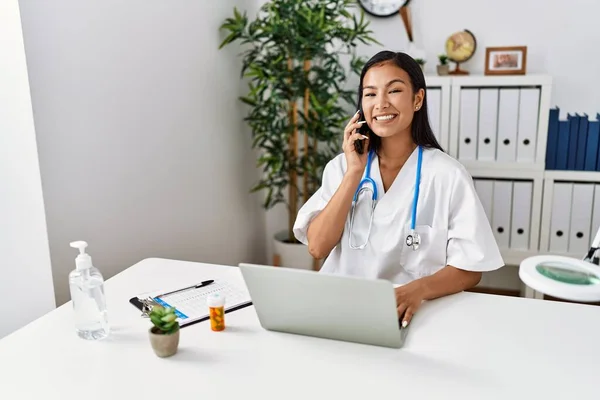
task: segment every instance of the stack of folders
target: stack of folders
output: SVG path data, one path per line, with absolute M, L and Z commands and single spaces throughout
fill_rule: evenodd
M 557 107 L 550 110 L 547 141 L 546 162 L 546 170 L 553 170 L 600 171 L 600 159 L 599 154 L 600 140 L 600 114 L 596 114 L 596 120 L 590 120 L 586 114 L 581 115 L 577 114 L 568 114 L 566 120 L 559 120 L 559 108 Z

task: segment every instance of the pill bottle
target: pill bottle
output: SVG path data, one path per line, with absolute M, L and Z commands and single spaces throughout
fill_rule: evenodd
M 213 293 L 208 296 L 207 300 L 207 304 L 209 308 L 210 326 L 213 331 L 223 331 L 225 328 L 225 312 L 224 314 L 225 297 L 223 294 L 217 293 Z

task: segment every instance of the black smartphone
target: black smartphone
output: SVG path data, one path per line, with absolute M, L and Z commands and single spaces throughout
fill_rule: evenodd
M 370 138 L 371 131 L 367 123 L 363 123 L 357 131 L 357 133 L 364 135 Z M 365 150 L 364 146 L 365 142 L 364 140 L 356 140 L 354 143 L 356 152 L 359 154 L 363 154 Z M 359 113 L 358 123 L 359 122 L 364 120 L 364 116 L 362 110 Z

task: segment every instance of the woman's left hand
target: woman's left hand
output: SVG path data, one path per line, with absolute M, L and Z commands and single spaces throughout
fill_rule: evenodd
M 416 313 L 424 299 L 424 286 L 418 279 L 405 285 L 395 288 L 395 293 L 398 315 L 399 318 L 404 314 L 402 321 L 403 327 L 407 326 L 410 322 L 414 314 Z

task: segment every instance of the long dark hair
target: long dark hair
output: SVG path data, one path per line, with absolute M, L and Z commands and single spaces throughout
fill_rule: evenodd
M 358 91 L 358 101 L 357 108 L 364 117 L 364 113 L 362 109 L 363 84 L 364 76 L 370 68 L 383 62 L 392 61 L 400 68 L 407 72 L 410 78 L 413 95 L 422 88 L 426 93 L 426 85 L 424 76 L 421 68 L 417 62 L 410 56 L 405 53 L 388 51 L 381 51 L 373 56 L 364 66 L 361 73 Z M 427 100 L 427 96 L 425 94 L 421 108 L 415 112 L 412 122 L 411 130 L 412 138 L 415 144 L 427 148 L 435 148 L 444 151 L 436 139 L 429 123 Z M 373 150 L 377 153 L 381 147 L 381 138 L 371 131 L 369 134 L 369 149 Z M 363 128 L 369 130 L 368 125 Z

